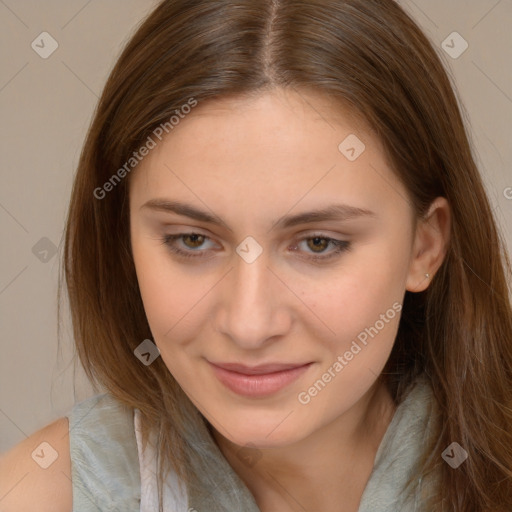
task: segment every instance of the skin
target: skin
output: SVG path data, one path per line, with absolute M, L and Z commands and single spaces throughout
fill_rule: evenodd
M 444 197 L 434 200 L 426 218 L 416 223 L 406 190 L 387 164 L 381 143 L 363 121 L 319 94 L 276 90 L 255 97 L 217 100 L 198 105 L 141 163 L 130 177 L 129 191 L 131 243 L 142 300 L 155 342 L 168 369 L 213 427 L 213 436 L 223 454 L 253 494 L 261 510 L 335 510 L 356 511 L 373 466 L 374 456 L 396 409 L 391 397 L 378 379 L 394 344 L 400 314 L 396 314 L 308 404 L 298 402 L 298 393 L 308 390 L 349 347 L 358 334 L 371 326 L 396 303 L 401 304 L 406 291 L 424 291 L 445 257 L 450 221 L 449 207 Z M 255 365 L 268 362 L 313 363 L 301 377 L 273 395 L 263 398 L 247 398 L 234 393 L 217 380 L 208 361 Z M 342 220 L 317 221 L 284 229 L 273 225 L 280 217 L 321 208 L 337 202 L 373 211 L 374 215 Z M 142 206 L 154 198 L 182 201 L 221 217 L 223 224 L 217 225 Z M 195 240 L 185 236 L 173 243 L 186 252 L 203 251 L 203 257 L 182 258 L 161 241 L 165 235 L 193 232 L 208 238 Z M 349 161 L 337 146 L 351 133 L 365 143 L 365 151 L 354 161 Z M 260 257 L 248 264 L 235 250 L 248 235 L 263 248 Z M 253 464 L 243 463 L 237 451 L 250 442 L 257 461 Z M 348 250 L 336 254 L 333 245 L 312 235 L 351 242 Z M 322 263 L 307 257 L 333 254 Z

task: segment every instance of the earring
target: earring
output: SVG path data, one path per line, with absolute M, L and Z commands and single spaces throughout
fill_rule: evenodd
M 425 277 L 428 278 L 430 277 L 430 274 L 429 273 L 425 273 Z

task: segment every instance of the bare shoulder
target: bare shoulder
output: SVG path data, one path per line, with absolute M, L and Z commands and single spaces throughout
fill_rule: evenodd
M 37 510 L 41 512 L 72 512 L 72 502 L 71 463 L 69 445 L 69 425 L 67 417 L 62 417 L 36 432 L 0 456 L 0 511 L 5 512 L 20 512 Z

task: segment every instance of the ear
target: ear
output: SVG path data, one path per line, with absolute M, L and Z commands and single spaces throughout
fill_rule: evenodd
M 441 265 L 446 254 L 450 238 L 451 222 L 451 214 L 449 204 L 445 197 L 437 197 L 431 204 L 425 216 L 418 220 L 414 239 L 406 285 L 406 290 L 413 292 L 420 292 L 425 290 L 429 285 L 435 273 Z

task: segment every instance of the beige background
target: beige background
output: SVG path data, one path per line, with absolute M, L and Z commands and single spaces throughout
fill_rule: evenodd
M 0 272 L 1 355 L 0 364 L 0 453 L 43 426 L 66 413 L 75 402 L 91 395 L 92 391 L 78 368 L 74 390 L 73 347 L 69 319 L 65 322 L 61 352 L 57 351 L 56 297 L 58 270 L 65 216 L 73 178 L 82 143 L 98 97 L 108 74 L 123 45 L 143 17 L 158 2 L 151 0 L 0 0 L 0 120 L 1 162 L 0 216 L 1 235 Z M 450 70 L 468 117 L 468 122 L 490 198 L 511 252 L 512 246 L 512 145 L 510 124 L 512 111 L 511 63 L 512 51 L 512 0 L 401 0 L 401 4 L 413 15 L 435 44 Z M 442 42 L 455 30 L 469 43 L 468 49 L 454 60 L 441 47 Z M 58 42 L 58 49 L 46 59 L 41 58 L 30 45 L 44 30 Z

